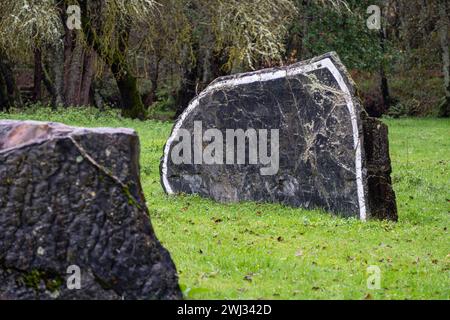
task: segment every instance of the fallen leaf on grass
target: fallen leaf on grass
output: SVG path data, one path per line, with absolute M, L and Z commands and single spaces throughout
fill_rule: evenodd
M 244 276 L 244 280 L 249 282 L 253 282 L 252 281 L 253 274 L 248 274 Z

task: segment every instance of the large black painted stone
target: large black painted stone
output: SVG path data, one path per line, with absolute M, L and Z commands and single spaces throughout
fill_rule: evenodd
M 243 201 L 278 202 L 302 208 L 322 208 L 335 214 L 358 217 L 363 220 L 373 217 L 397 220 L 395 198 L 390 179 L 391 170 L 386 126 L 377 120 L 367 117 L 356 97 L 354 84 L 345 68 L 335 53 L 329 54 L 282 68 L 265 69 L 260 71 L 219 78 L 194 99 L 178 120 L 165 147 L 161 165 L 161 181 L 166 193 L 195 193 L 221 201 Z M 172 157 L 173 148 L 179 143 L 182 129 L 186 129 L 194 136 L 194 125 L 197 121 L 202 123 L 202 131 L 216 127 L 226 136 L 225 129 L 279 129 L 279 169 L 276 175 L 261 175 L 261 165 L 250 165 L 247 153 L 245 165 L 174 163 Z M 194 137 L 192 137 L 192 150 L 194 150 Z
M 52 123 L 0 121 L 0 299 L 177 299 L 181 297 L 176 270 L 168 252 L 159 243 L 150 224 L 149 214 L 139 180 L 139 138 L 133 130 L 123 129 L 90 129 L 74 128 Z M 77 265 L 81 272 L 81 290 L 69 290 L 67 283 L 71 274 L 67 274 L 68 266 Z

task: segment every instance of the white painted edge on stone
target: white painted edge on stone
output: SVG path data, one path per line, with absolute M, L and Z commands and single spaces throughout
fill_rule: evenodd
M 359 211 L 360 220 L 366 221 L 366 206 L 362 173 L 362 155 L 359 131 L 355 107 L 351 96 L 350 91 L 341 74 L 329 57 L 324 59 L 310 64 L 303 65 L 287 70 L 279 70 L 268 72 L 255 73 L 251 75 L 234 78 L 217 82 L 207 87 L 202 93 L 192 100 L 188 107 L 182 114 L 176 124 L 164 148 L 164 156 L 162 166 L 162 180 L 165 189 L 168 194 L 174 194 L 173 190 L 168 180 L 167 176 L 170 148 L 186 118 L 199 104 L 201 98 L 214 91 L 230 86 L 234 86 L 256 82 L 268 81 L 310 72 L 321 69 L 327 68 L 334 77 L 345 96 L 345 99 L 351 119 L 355 152 L 355 165 L 357 189 L 360 212 Z
M 355 166 L 357 189 L 360 212 L 360 220 L 365 221 L 367 220 L 366 206 L 365 199 L 364 187 L 362 175 L 362 159 L 361 142 L 360 138 L 356 112 L 352 97 L 351 96 L 350 91 L 343 78 L 341 74 L 332 61 L 328 58 L 323 60 L 323 66 L 327 68 L 333 75 L 335 79 L 338 83 L 340 88 L 344 93 L 345 98 L 348 110 L 350 114 L 351 118 L 352 127 L 354 144 L 355 152 Z

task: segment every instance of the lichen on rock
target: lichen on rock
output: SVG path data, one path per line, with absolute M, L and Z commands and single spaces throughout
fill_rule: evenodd
M 181 299 L 176 270 L 169 254 L 159 242 L 150 223 L 149 214 L 140 183 L 139 170 L 139 138 L 132 129 L 97 129 L 75 128 L 60 124 L 25 121 L 0 121 L 0 299 Z M 67 286 L 69 266 L 77 266 L 80 271 L 80 290 L 74 290 Z
M 284 67 L 268 69 L 218 78 L 194 99 L 177 121 L 166 145 L 161 163 L 161 180 L 163 188 L 170 194 L 183 193 L 195 193 L 223 202 L 251 201 L 264 202 L 276 202 L 309 209 L 318 208 L 346 217 L 357 217 L 363 220 L 374 218 L 397 220 L 397 212 L 394 193 L 390 179 L 390 162 L 386 127 L 378 120 L 367 117 L 359 101 L 354 84 L 348 72 L 335 53 L 329 53 L 325 55 Z M 172 151 L 177 150 L 181 135 L 186 136 L 186 130 L 192 137 L 192 150 L 206 150 L 205 146 L 195 142 L 196 123 L 202 123 L 203 134 L 210 129 L 218 130 L 226 137 L 226 130 L 279 130 L 279 169 L 274 175 L 262 175 L 259 170 L 264 166 L 261 162 L 255 165 L 249 162 L 250 149 L 261 148 L 261 144 L 253 147 L 247 139 L 245 163 L 174 163 Z

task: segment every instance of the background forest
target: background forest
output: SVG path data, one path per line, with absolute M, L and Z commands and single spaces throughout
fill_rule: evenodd
M 213 0 L 112 0 L 80 1 L 36 0 L 0 0 L 0 111 L 50 105 L 54 108 L 66 108 L 89 105 L 103 110 L 109 107 L 120 108 L 123 116 L 133 118 L 153 118 L 167 120 L 178 116 L 192 98 L 218 76 L 262 68 L 289 64 L 331 51 L 337 52 L 357 83 L 366 110 L 372 115 L 410 116 L 449 115 L 449 9 L 447 0 Z M 368 29 L 366 22 L 372 14 L 366 10 L 371 4 L 381 7 L 381 29 Z

